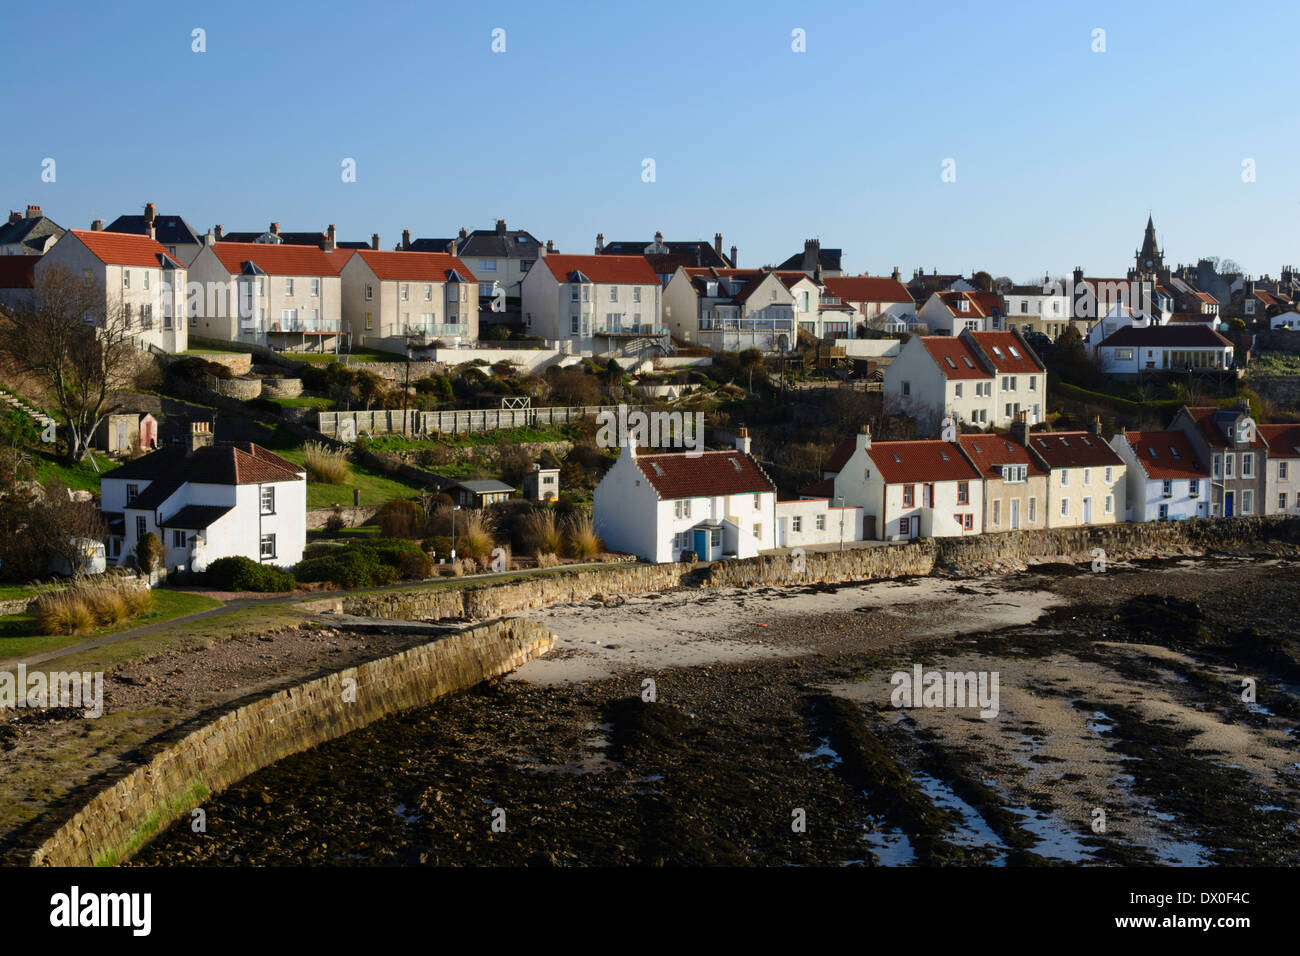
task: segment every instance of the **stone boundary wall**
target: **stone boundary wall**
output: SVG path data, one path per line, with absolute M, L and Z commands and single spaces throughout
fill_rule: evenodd
M 344 527 L 350 528 L 363 525 L 375 517 L 382 506 L 375 504 L 356 506 L 343 506 L 339 508 L 338 512 L 344 523 Z M 319 530 L 325 528 L 330 517 L 335 514 L 335 509 L 331 507 L 307 510 L 306 515 L 306 530 Z
M 920 540 L 906 544 L 849 546 L 844 550 L 789 552 L 714 563 L 699 568 L 680 564 L 636 564 L 537 576 L 517 582 L 384 592 L 323 599 L 307 605 L 317 610 L 402 620 L 447 620 L 484 619 L 604 596 L 650 593 L 680 587 L 712 588 L 850 583 L 944 572 L 971 575 L 1019 570 L 1032 561 L 1093 561 L 1099 548 L 1108 562 L 1171 555 L 1189 555 L 1254 548 L 1270 542 L 1300 546 L 1300 519 L 1284 515 L 1155 523 L 1128 523 Z
M 347 418 L 354 422 L 356 435 L 393 433 L 416 436 L 432 433 L 472 433 L 546 424 L 556 425 L 579 421 L 587 416 L 594 416 L 603 411 L 617 412 L 617 406 L 540 407 L 523 409 L 487 409 L 425 412 L 413 409 L 404 412 L 409 421 L 404 429 L 402 409 L 362 411 L 319 412 L 318 431 L 327 436 L 337 438 L 341 422 Z M 627 405 L 628 412 L 639 409 L 649 411 L 651 406 Z
M 173 820 L 185 815 L 206 797 L 279 760 L 344 735 L 391 714 L 414 708 L 510 671 L 552 649 L 554 637 L 539 623 L 520 619 L 499 620 L 283 690 L 238 707 L 170 745 L 96 795 L 33 852 L 31 865 L 80 866 L 113 864 L 125 859 Z M 355 702 L 344 702 L 345 680 L 355 680 Z
M 300 378 L 280 377 L 264 377 L 262 381 L 262 396 L 269 398 L 292 399 L 300 397 L 303 392 L 303 383 Z

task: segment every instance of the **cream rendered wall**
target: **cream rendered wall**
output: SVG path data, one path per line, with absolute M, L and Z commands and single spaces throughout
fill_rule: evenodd
M 256 340 L 260 344 L 266 344 L 266 332 L 278 323 L 284 326 L 283 309 L 297 309 L 300 326 L 310 325 L 312 310 L 318 310 L 318 323 L 342 327 L 342 284 L 338 275 L 267 275 L 265 279 L 266 293 L 252 303 L 254 317 L 258 308 L 266 308 L 266 321 Z M 238 339 L 238 276 L 231 274 L 209 246 L 197 255 L 190 273 L 189 301 L 197 310 L 197 321 L 191 318 L 190 327 L 198 334 L 230 340 Z M 292 296 L 285 296 L 285 282 L 292 278 L 294 287 Z M 320 283 L 319 296 L 310 294 L 313 280 Z
M 540 258 L 537 263 L 525 276 L 521 283 L 521 308 L 528 330 L 533 334 L 552 341 L 568 337 L 567 323 L 564 332 L 564 337 L 559 334 L 559 308 L 560 284 Z
M 1085 468 L 1051 468 L 1048 478 L 1048 501 L 1047 528 L 1071 527 L 1083 524 L 1083 503 L 1085 498 L 1091 498 L 1091 524 L 1107 524 L 1125 520 L 1125 504 L 1126 468 L 1121 465 Z M 1068 515 L 1061 516 L 1061 499 L 1068 500 Z M 1105 497 L 1112 495 L 1112 509 L 1109 514 L 1105 509 Z M 1105 481 L 1106 467 L 1111 467 L 1112 479 L 1109 483 Z M 1084 484 L 1085 470 L 1091 483 Z
M 984 479 L 983 500 L 984 527 L 986 531 L 993 532 L 1042 529 L 1048 526 L 1045 512 L 1047 495 L 1047 477 L 1030 475 L 1025 482 L 1005 482 L 998 478 Z M 1019 528 L 1013 529 L 1011 522 L 1011 503 L 1014 499 L 1019 502 Z M 1029 519 L 1030 511 L 1029 503 L 1032 498 L 1034 502 L 1034 520 Z M 994 521 L 994 500 L 999 501 L 997 521 Z

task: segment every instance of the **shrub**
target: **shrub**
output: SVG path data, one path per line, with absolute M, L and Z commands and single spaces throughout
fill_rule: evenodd
M 204 573 L 204 580 L 211 586 L 225 590 L 236 591 L 276 592 L 293 590 L 295 583 L 294 576 L 290 571 L 271 565 L 262 564 L 242 556 L 231 556 L 218 559 L 209 564 Z
M 35 614 L 38 626 L 42 634 L 50 635 L 61 634 L 84 634 L 92 630 L 96 623 L 94 614 L 83 597 L 71 590 L 43 596 L 38 599 Z
M 331 448 L 321 443 L 311 442 L 304 445 L 304 464 L 309 480 L 325 484 L 343 484 L 350 480 L 351 476 L 347 452 L 343 450 Z
M 335 505 L 333 511 L 327 519 L 324 526 L 325 530 L 331 534 L 337 534 L 345 528 L 345 523 L 338 505 Z
M 570 557 L 588 559 L 604 551 L 603 544 L 595 534 L 590 516 L 578 512 L 567 519 L 565 525 L 565 550 Z
M 373 542 L 351 544 L 321 552 L 314 552 L 295 567 L 294 576 L 301 582 L 329 582 L 348 588 L 393 584 L 400 579 L 423 579 L 432 575 L 432 561 L 415 542 L 396 539 L 379 539 Z
M 557 566 L 561 563 L 556 553 L 550 552 L 543 552 L 539 551 L 534 554 L 536 562 L 538 568 L 547 568 Z
M 418 537 L 423 529 L 423 512 L 415 502 L 406 500 L 395 500 L 387 503 L 381 508 L 376 517 L 380 532 L 384 537 L 407 539 Z
M 525 550 L 532 552 L 543 552 L 558 553 L 562 547 L 562 537 L 554 511 L 547 509 L 532 512 L 523 519 L 521 532 Z
M 160 566 L 163 556 L 163 551 L 161 543 L 156 535 L 152 532 L 148 532 L 138 541 L 135 554 L 137 566 L 143 573 L 149 573 L 155 570 Z
M 457 550 L 470 558 L 487 558 L 495 546 L 491 517 L 480 510 L 461 511 L 464 516 L 458 524 L 456 542 Z
M 149 590 L 136 588 L 123 581 L 107 578 L 76 585 L 68 589 L 42 595 L 37 600 L 35 614 L 38 627 L 42 634 L 85 634 L 97 627 L 113 626 L 149 612 L 153 603 L 153 595 Z

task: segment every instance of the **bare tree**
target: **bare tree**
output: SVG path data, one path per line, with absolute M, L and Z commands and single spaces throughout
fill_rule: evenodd
M 133 383 L 137 349 L 129 330 L 127 312 L 119 299 L 108 298 L 103 287 L 90 278 L 80 279 L 65 269 L 51 266 L 38 276 L 33 303 L 0 320 L 0 348 L 15 368 L 36 378 L 52 396 L 67 425 L 67 457 L 74 463 L 86 458 L 92 436 L 105 417 L 117 409 L 109 396 Z

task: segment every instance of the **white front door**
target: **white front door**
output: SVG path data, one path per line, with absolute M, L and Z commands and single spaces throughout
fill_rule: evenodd
M 1020 526 L 1020 504 L 1019 500 L 1014 498 L 1010 500 L 1010 526 L 1012 530 L 1018 530 Z
M 1085 525 L 1091 523 L 1091 498 L 1086 496 L 1083 500 L 1083 513 L 1082 520 Z
M 777 547 L 785 547 L 787 543 L 787 519 L 783 517 L 777 519 Z

